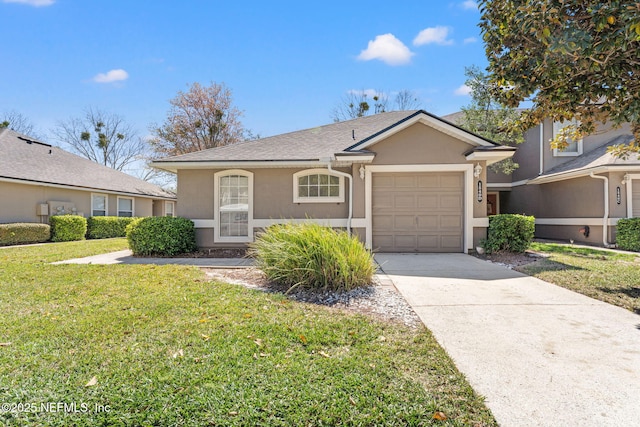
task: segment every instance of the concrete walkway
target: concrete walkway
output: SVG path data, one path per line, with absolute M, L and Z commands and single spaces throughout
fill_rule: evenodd
M 434 254 L 424 255 L 376 254 L 376 259 L 384 271 L 466 376 L 475 390 L 486 398 L 486 403 L 501 426 L 640 426 L 640 317 L 628 311 L 464 254 Z
M 156 258 L 134 257 L 129 249 L 120 251 L 92 256 L 61 261 L 52 264 L 137 264 L 174 265 L 185 265 L 202 267 L 221 268 L 235 268 L 252 266 L 253 262 L 251 259 L 239 258 Z

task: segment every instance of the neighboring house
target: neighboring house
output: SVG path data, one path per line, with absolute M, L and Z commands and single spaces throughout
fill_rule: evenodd
M 536 217 L 536 237 L 554 239 L 569 240 L 607 246 L 615 242 L 615 231 L 618 218 L 640 217 L 640 162 L 634 154 L 626 160 L 614 157 L 606 151 L 608 147 L 618 144 L 626 144 L 633 139 L 628 125 L 618 129 L 602 126 L 595 134 L 578 141 L 572 141 L 566 150 L 552 150 L 549 142 L 559 130 L 566 125 L 547 120 L 525 133 L 525 142 L 519 145 L 513 160 L 520 165 L 511 176 L 489 171 L 487 176 L 488 186 L 487 204 L 488 214 L 513 213 L 532 215 Z M 455 115 L 445 116 L 454 121 Z
M 178 196 L 177 215 L 194 220 L 199 247 L 239 246 L 253 241 L 256 232 L 272 224 L 290 221 L 314 221 L 331 226 L 349 229 L 371 248 L 380 251 L 405 252 L 466 252 L 474 249 L 485 236 L 488 223 L 486 201 L 486 165 L 513 156 L 515 148 L 501 146 L 424 111 L 419 110 L 383 113 L 353 120 L 158 160 L 152 166 L 177 173 Z
M 173 215 L 175 211 L 175 195 L 157 186 L 21 134 L 6 128 L 0 130 L 0 223 L 25 222 L 47 222 L 50 215 L 66 213 L 86 216 L 156 216 Z

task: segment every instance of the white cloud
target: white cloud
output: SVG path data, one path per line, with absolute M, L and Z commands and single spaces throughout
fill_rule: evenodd
M 414 46 L 419 46 L 429 44 L 449 45 L 453 44 L 453 40 L 447 38 L 451 30 L 449 27 L 441 26 L 437 26 L 424 29 L 417 35 L 413 41 Z
M 466 0 L 461 3 L 461 7 L 466 10 L 477 10 L 478 8 L 477 2 L 472 0 Z
M 357 59 L 367 61 L 377 59 L 382 61 L 389 65 L 403 65 L 409 63 L 414 53 L 410 51 L 408 47 L 404 44 L 392 34 L 388 33 L 388 34 L 379 35 L 373 40 L 368 42 L 368 47 L 359 54 Z
M 45 6 L 49 6 L 53 4 L 54 4 L 55 0 L 3 0 L 4 3 L 17 3 L 24 4 L 37 7 Z
M 467 96 L 471 94 L 472 90 L 473 89 L 465 84 L 464 84 L 460 86 L 454 91 L 454 93 L 455 95 L 460 96 Z
M 463 44 L 469 44 L 474 43 L 478 41 L 477 38 L 473 37 L 468 37 L 463 40 Z
M 99 83 L 109 83 L 126 80 L 129 76 L 125 70 L 121 69 L 115 69 L 109 71 L 106 73 L 100 73 L 93 77 L 93 81 Z

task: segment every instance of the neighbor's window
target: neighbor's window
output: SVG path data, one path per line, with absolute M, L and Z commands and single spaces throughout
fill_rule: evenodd
M 100 194 L 92 194 L 92 216 L 107 216 L 107 196 Z
M 118 197 L 118 217 L 133 217 L 134 211 L 134 199 L 130 198 Z
M 569 138 L 568 142 L 568 146 L 563 150 L 558 149 L 554 149 L 553 152 L 554 156 L 578 156 L 582 154 L 583 150 L 583 143 L 582 139 L 575 141 Z M 576 126 L 580 123 L 572 119 L 572 121 L 562 122 L 553 122 L 553 138 L 564 128 L 571 125 Z
M 344 202 L 344 195 L 343 186 L 344 178 L 341 176 L 332 174 L 325 169 L 316 169 L 312 170 L 302 171 L 294 174 L 294 203 L 332 202 Z
M 175 215 L 175 211 L 174 206 L 175 206 L 173 201 L 165 201 L 165 216 L 172 217 L 176 216 Z

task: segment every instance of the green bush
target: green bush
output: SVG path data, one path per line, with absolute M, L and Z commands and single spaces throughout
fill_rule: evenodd
M 126 237 L 126 227 L 136 218 L 130 217 L 100 216 L 87 218 L 87 232 L 86 237 L 89 239 L 100 239 L 122 237 Z
M 32 223 L 14 223 L 10 224 L 0 224 L 0 246 L 45 242 L 50 239 L 50 227 L 48 224 Z
M 143 256 L 150 256 L 154 255 L 165 256 L 171 256 L 184 253 L 192 252 L 197 249 L 195 237 L 195 230 L 193 222 L 188 219 L 177 217 L 149 217 L 145 218 L 138 218 L 126 227 L 126 236 L 128 240 L 129 246 L 134 255 Z
M 51 241 L 56 242 L 60 242 L 84 240 L 87 229 L 87 221 L 84 217 L 76 215 L 55 215 L 50 217 L 51 233 Z
M 263 270 L 270 281 L 292 288 L 297 286 L 323 290 L 336 290 L 343 291 L 370 284 L 376 268 L 371 254 L 356 237 L 350 236 L 345 232 L 314 224 L 284 224 L 272 226 L 258 236 L 255 242 L 250 245 L 249 254 L 255 258 L 257 266 Z
M 620 219 L 617 224 L 616 241 L 618 248 L 625 250 L 640 252 L 640 218 L 630 218 L 626 219 Z
M 535 218 L 531 216 L 512 214 L 502 214 L 489 217 L 489 221 L 488 238 L 481 243 L 488 254 L 489 253 L 504 251 L 507 252 L 521 253 L 528 249 L 533 240 L 535 231 Z

